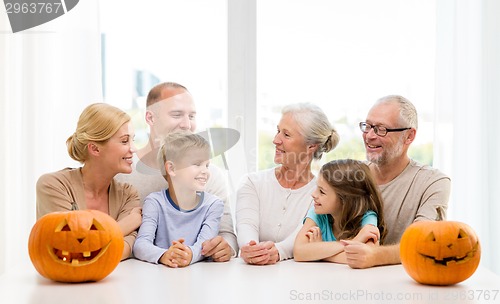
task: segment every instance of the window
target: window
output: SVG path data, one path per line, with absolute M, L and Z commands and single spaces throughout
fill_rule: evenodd
M 367 112 L 376 99 L 386 95 L 395 94 L 403 95 L 414 103 L 419 113 L 419 128 L 417 137 L 409 152 L 412 157 L 424 163 L 432 164 L 435 34 L 435 2 L 414 0 L 409 1 L 387 0 L 382 1 L 360 0 L 354 1 L 308 0 L 257 1 L 257 75 L 258 168 L 263 169 L 273 166 L 274 147 L 272 143 L 282 106 L 298 102 L 313 102 L 324 110 L 340 134 L 341 140 L 336 150 L 323 157 L 322 162 L 339 158 L 365 159 L 364 150 L 358 123 L 365 120 Z
M 144 120 L 145 99 L 150 88 L 160 82 L 171 81 L 180 83 L 190 90 L 195 100 L 198 112 L 197 122 L 199 131 L 214 126 L 226 126 L 226 122 L 227 37 L 227 20 L 226 1 L 222 0 L 209 1 L 195 0 L 178 1 L 172 0 L 161 1 L 146 0 L 115 3 L 111 1 L 100 1 L 103 57 L 103 88 L 105 101 L 126 110 L 132 116 L 136 134 L 136 145 L 141 148 L 147 141 L 147 126 Z
M 311 102 L 321 106 L 342 137 L 339 146 L 323 158 L 322 162 L 337 158 L 348 158 L 364 159 L 364 150 L 357 124 L 365 119 L 367 111 L 377 98 L 390 94 L 400 94 L 411 100 L 419 112 L 419 131 L 415 142 L 410 149 L 410 156 L 424 163 L 432 164 L 435 32 L 435 3 L 431 1 L 407 1 L 387 0 L 374 2 L 369 0 L 339 1 L 274 0 L 270 1 L 257 1 L 256 22 L 257 37 L 256 44 L 256 98 L 257 116 L 252 118 L 250 113 L 245 118 L 249 124 L 257 125 L 257 170 L 274 166 L 272 141 L 283 105 L 297 102 Z M 165 81 L 176 81 L 188 87 L 194 96 L 198 110 L 198 130 L 213 126 L 227 126 L 227 71 L 228 67 L 227 36 L 227 2 L 222 0 L 207 2 L 199 0 L 179 1 L 147 1 L 120 4 L 121 15 L 113 12 L 116 8 L 110 1 L 100 1 L 103 54 L 103 88 L 106 101 L 127 110 L 133 117 L 136 128 L 136 142 L 139 148 L 147 141 L 147 127 L 144 121 L 145 96 L 153 84 Z M 134 15 L 134 23 L 128 16 Z

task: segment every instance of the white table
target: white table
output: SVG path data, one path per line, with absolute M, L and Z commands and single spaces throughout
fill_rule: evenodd
M 431 303 L 500 303 L 500 277 L 480 266 L 474 275 L 467 280 L 456 285 L 444 287 L 437 287 L 422 285 L 415 282 L 408 276 L 401 265 L 377 267 L 363 270 L 352 269 L 345 265 L 326 263 L 298 263 L 292 260 L 282 262 L 272 266 L 257 266 L 247 265 L 240 259 L 234 259 L 226 263 L 201 262 L 182 269 L 175 269 L 131 259 L 120 263 L 116 269 L 107 277 L 99 282 L 71 284 L 54 282 L 41 277 L 29 263 L 17 270 L 8 272 L 0 276 L 0 303 L 5 304 L 41 303 L 68 304 L 83 303 L 87 304 L 130 303 L 138 304 L 161 303 L 256 303 Z

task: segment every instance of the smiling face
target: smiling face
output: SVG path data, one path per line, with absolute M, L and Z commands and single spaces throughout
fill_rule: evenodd
M 435 263 L 446 266 L 456 263 L 461 263 L 466 262 L 474 255 L 478 248 L 478 242 L 464 230 L 461 228 L 452 228 L 444 232 L 440 228 L 437 232 L 431 231 L 424 240 L 425 244 L 422 248 L 418 249 L 418 252 L 423 258 L 428 259 Z
M 75 267 L 88 265 L 97 261 L 99 257 L 107 251 L 111 242 L 109 235 L 103 233 L 106 229 L 95 219 L 77 227 L 75 221 L 68 217 L 61 221 L 54 231 L 54 238 L 51 244 L 47 244 L 47 250 L 54 260 L 63 264 L 70 264 Z M 101 238 L 99 243 L 91 242 L 91 238 Z
M 187 131 L 194 132 L 196 129 L 196 108 L 191 94 L 183 89 L 179 88 L 166 88 L 162 90 L 161 96 L 161 100 L 148 107 L 146 114 L 146 122 L 150 125 L 151 135 L 155 140 L 172 132 L 181 131 Z
M 209 161 L 210 153 L 209 149 L 190 148 L 185 153 L 180 160 L 172 162 L 175 169 L 171 175 L 172 179 L 175 184 L 175 189 L 180 191 L 179 187 L 182 187 L 186 191 L 204 191 L 207 182 L 210 176 L 209 168 L 210 160 Z
M 275 163 L 290 167 L 294 167 L 298 164 L 311 162 L 313 150 L 309 149 L 308 148 L 300 131 L 295 120 L 291 114 L 284 114 L 281 119 L 277 127 L 277 133 L 274 138 L 273 143 L 276 147 L 274 159 Z
M 424 284 L 439 285 L 448 285 L 460 282 L 471 276 L 475 271 L 480 261 L 480 245 L 477 236 L 470 226 L 460 222 L 446 221 L 438 221 L 436 222 L 417 222 L 408 227 L 401 238 L 400 247 L 400 254 L 402 263 L 406 271 L 417 281 Z
M 103 143 L 98 143 L 99 152 L 103 167 L 109 169 L 114 174 L 121 173 L 125 173 L 127 174 L 132 172 L 133 154 L 136 150 L 133 140 L 135 135 L 132 124 L 133 123 L 129 122 L 122 125 L 120 128 L 110 139 Z
M 368 133 L 362 133 L 363 139 L 365 146 L 367 160 L 378 165 L 385 165 L 397 162 L 402 158 L 404 158 L 411 142 L 406 142 L 406 135 L 408 131 L 396 132 L 389 132 L 385 137 L 377 136 L 372 128 Z M 399 106 L 397 103 L 385 102 L 374 105 L 367 115 L 366 122 L 375 126 L 383 126 L 389 129 L 395 128 L 408 127 L 406 126 L 401 126 L 399 112 L 400 114 Z
M 338 218 L 341 212 L 342 203 L 333 187 L 331 187 L 321 174 L 320 174 L 317 180 L 317 188 L 313 191 L 312 196 L 314 200 L 314 208 L 316 214 L 331 214 L 334 218 Z
M 39 219 L 35 224 L 30 234 L 29 241 L 29 254 L 33 264 L 39 273 L 43 276 L 56 281 L 71 282 L 97 281 L 108 275 L 119 263 L 123 251 L 124 241 L 120 228 L 114 219 L 102 212 L 94 210 L 83 210 L 79 211 L 61 212 L 50 213 Z

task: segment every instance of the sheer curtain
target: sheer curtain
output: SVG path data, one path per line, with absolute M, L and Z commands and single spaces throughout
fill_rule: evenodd
M 35 221 L 35 184 L 41 174 L 61 169 L 65 167 L 80 165 L 70 159 L 66 151 L 65 140 L 74 130 L 80 112 L 87 104 L 102 100 L 101 86 L 100 41 L 97 0 L 79 1 L 76 7 L 59 18 L 40 26 L 13 34 L 2 4 L 0 11 L 0 132 L 4 145 L 0 152 L 0 273 L 20 265 L 19 261 L 27 259 L 27 243 L 29 232 Z
M 462 221 L 469 224 L 478 233 L 482 247 L 482 265 L 500 274 L 500 264 L 497 258 L 500 254 L 498 239 L 500 235 L 500 207 L 498 203 L 500 192 L 500 181 L 497 176 L 500 169 L 500 147 L 498 131 L 496 125 L 500 115 L 500 29 L 497 22 L 500 15 L 500 2 L 495 0 L 446 0 L 437 2 L 436 110 L 436 142 L 435 165 L 452 176 L 452 194 L 448 219 Z

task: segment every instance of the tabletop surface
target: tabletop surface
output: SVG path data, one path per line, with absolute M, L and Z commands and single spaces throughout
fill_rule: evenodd
M 82 303 L 209 303 L 380 303 L 500 303 L 500 277 L 487 269 L 480 266 L 470 278 L 453 286 L 438 287 L 418 284 L 409 277 L 401 265 L 385 266 L 366 269 L 352 269 L 345 265 L 330 263 L 301 263 L 290 260 L 269 266 L 246 265 L 241 259 L 237 258 L 225 263 L 202 262 L 191 265 L 185 268 L 175 269 L 131 259 L 121 262 L 111 274 L 99 282 L 83 283 L 60 283 L 51 281 L 40 276 L 30 263 L 0 275 L 0 303 L 55 303 L 73 304 Z

